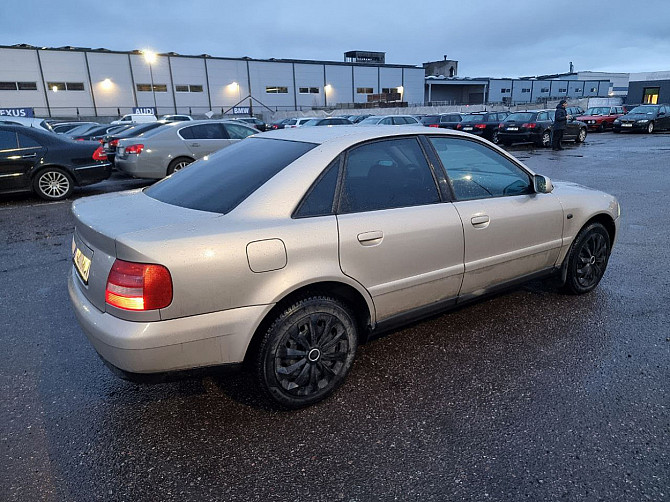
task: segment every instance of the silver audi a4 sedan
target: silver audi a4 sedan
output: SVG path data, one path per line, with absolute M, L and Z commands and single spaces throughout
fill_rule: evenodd
M 315 403 L 335 391 L 351 369 L 358 345 L 373 331 L 388 329 L 476 298 L 522 280 L 553 275 L 573 294 L 589 293 L 602 279 L 618 231 L 620 207 L 615 197 L 571 183 L 555 183 L 535 173 L 505 151 L 483 139 L 455 131 L 422 127 L 382 128 L 374 127 L 304 128 L 261 133 L 222 150 L 145 189 L 79 199 L 73 205 L 76 226 L 73 241 L 73 265 L 69 278 L 69 295 L 80 324 L 95 349 L 116 373 L 131 380 L 154 379 L 179 370 L 230 365 L 251 368 L 263 393 L 279 407 L 295 408 Z
M 169 123 L 147 132 L 140 137 L 119 139 L 115 159 L 115 165 L 117 169 L 133 177 L 139 178 L 160 179 L 181 169 L 192 162 L 259 132 L 258 130 L 236 121 L 200 120 L 198 121 L 184 121 Z

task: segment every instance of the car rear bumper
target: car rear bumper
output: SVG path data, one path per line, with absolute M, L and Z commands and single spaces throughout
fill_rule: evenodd
M 166 169 L 161 166 L 155 166 L 151 163 L 140 160 L 138 155 L 131 154 L 122 159 L 118 154 L 115 157 L 115 165 L 116 169 L 130 176 L 137 178 L 160 179 L 166 176 Z
M 252 306 L 162 321 L 136 322 L 120 319 L 97 309 L 84 295 L 73 267 L 68 278 L 69 296 L 77 318 L 85 334 L 100 356 L 113 367 L 129 374 L 144 374 L 161 373 L 237 363 L 241 363 L 244 359 L 248 345 L 257 327 L 273 305 Z
M 77 183 L 80 186 L 90 185 L 107 179 L 110 177 L 112 170 L 112 162 L 102 162 L 86 166 L 78 166 L 73 169 L 73 173 Z

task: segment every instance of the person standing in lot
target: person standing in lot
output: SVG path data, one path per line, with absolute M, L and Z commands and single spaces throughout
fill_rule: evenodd
M 566 111 L 567 101 L 568 100 L 562 99 L 556 107 L 554 122 L 552 130 L 552 150 L 563 150 L 561 143 L 564 131 L 566 127 L 569 116 Z

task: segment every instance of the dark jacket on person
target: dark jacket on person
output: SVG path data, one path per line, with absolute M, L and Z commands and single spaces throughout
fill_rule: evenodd
M 555 116 L 554 121 L 554 127 L 553 125 L 554 130 L 562 130 L 566 129 L 567 121 L 567 112 L 560 103 L 556 108 Z

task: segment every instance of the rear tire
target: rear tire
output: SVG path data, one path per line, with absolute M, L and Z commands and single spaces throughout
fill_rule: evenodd
M 319 402 L 334 392 L 343 382 L 353 364 L 358 344 L 358 332 L 355 317 L 348 307 L 335 298 L 324 296 L 300 298 L 276 316 L 260 341 L 255 356 L 254 364 L 257 383 L 268 399 L 282 408 L 295 409 Z
M 167 170 L 167 174 L 168 176 L 182 169 L 194 161 L 191 158 L 181 157 L 173 160 L 170 163 Z
M 65 199 L 71 195 L 74 187 L 74 182 L 72 176 L 63 169 L 55 167 L 47 167 L 39 172 L 34 178 L 32 185 L 35 192 L 40 198 L 50 201 L 57 201 Z
M 492 143 L 497 144 L 501 143 L 500 142 L 499 138 L 499 134 L 497 130 L 494 130 L 492 133 L 491 139 Z

